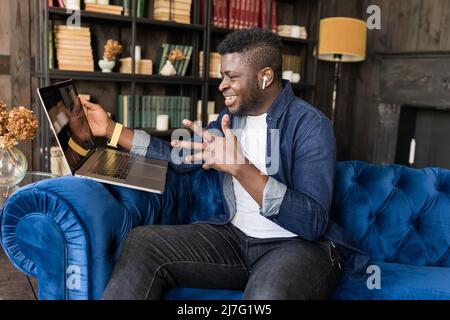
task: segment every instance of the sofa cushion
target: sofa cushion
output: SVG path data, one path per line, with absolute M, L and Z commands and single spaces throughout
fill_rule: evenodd
M 382 262 L 374 262 L 371 264 L 380 266 L 380 289 L 368 289 L 367 284 L 367 279 L 371 276 L 370 274 L 358 280 L 351 279 L 347 277 L 343 277 L 334 294 L 332 299 L 343 300 L 446 300 L 450 299 L 450 268 L 446 268 L 425 266 L 416 266 Z
M 398 263 L 408 265 L 442 267 L 450 267 L 450 170 L 436 168 L 412 169 L 404 166 L 396 165 L 378 166 L 358 161 L 337 162 L 334 201 L 334 217 L 336 221 L 356 242 L 361 249 L 369 254 L 372 260 Z

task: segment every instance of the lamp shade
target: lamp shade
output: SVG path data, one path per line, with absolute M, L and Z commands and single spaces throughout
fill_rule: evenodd
M 323 18 L 320 22 L 319 49 L 319 53 L 318 58 L 321 60 L 336 62 L 335 55 L 341 55 L 340 61 L 345 62 L 356 62 L 363 61 L 366 56 L 366 46 L 367 26 L 365 21 L 352 18 L 342 17 Z

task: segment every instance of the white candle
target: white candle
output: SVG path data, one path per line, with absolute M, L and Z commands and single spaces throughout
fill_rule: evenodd
M 67 9 L 76 10 L 80 10 L 80 0 L 67 0 L 66 3 L 66 7 Z
M 134 55 L 135 53 L 135 60 L 137 61 L 141 60 L 141 47 L 137 45 L 136 47 L 135 45 L 135 50 Z
M 157 118 L 156 129 L 161 131 L 165 131 L 169 129 L 169 116 L 167 115 L 158 115 Z
M 413 165 L 415 160 L 415 156 L 416 142 L 414 138 L 411 140 L 410 147 L 409 159 L 409 163 L 411 166 Z

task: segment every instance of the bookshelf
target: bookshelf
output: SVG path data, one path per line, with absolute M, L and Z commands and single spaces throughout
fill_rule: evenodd
M 212 22 L 215 0 L 192 0 L 191 19 L 190 24 L 156 20 L 152 19 L 154 0 L 147 0 L 143 17 L 137 17 L 136 11 L 139 0 L 130 0 L 130 16 L 93 12 L 83 10 L 79 11 L 81 25 L 90 27 L 95 70 L 91 72 L 58 70 L 54 68 L 49 68 L 49 24 L 63 24 L 73 15 L 74 11 L 56 7 L 49 7 L 48 0 L 37 0 L 35 6 L 38 14 L 35 20 L 36 33 L 36 59 L 35 74 L 38 88 L 67 79 L 73 79 L 77 86 L 79 93 L 90 93 L 94 101 L 104 106 L 114 119 L 117 115 L 119 95 L 125 94 L 131 96 L 131 105 L 134 106 L 136 97 L 141 95 L 182 96 L 191 97 L 190 115 L 193 120 L 197 114 L 197 101 L 201 99 L 201 122 L 206 125 L 208 101 L 215 101 L 217 113 L 225 107 L 218 88 L 221 78 L 210 78 L 207 69 L 209 65 L 209 53 L 215 51 L 219 42 L 234 29 L 214 27 Z M 283 53 L 302 56 L 302 81 L 293 85 L 295 93 L 309 102 L 314 103 L 317 63 L 317 59 L 312 54 L 317 43 L 321 6 L 321 0 L 276 0 L 277 24 L 291 24 L 304 25 L 308 30 L 308 39 L 280 37 L 284 45 Z M 186 76 L 162 76 L 156 74 L 155 65 L 158 50 L 162 43 L 174 43 L 193 46 L 193 50 Z M 103 53 L 103 46 L 110 37 L 120 42 L 124 49 L 121 57 L 132 57 L 131 74 L 119 73 L 118 62 L 112 73 L 102 73 L 97 64 Z M 43 171 L 50 171 L 50 146 L 54 145 L 45 114 L 38 111 L 41 128 L 35 140 L 35 150 L 41 155 L 39 163 L 33 164 Z M 153 75 L 135 74 L 134 69 L 136 63 L 133 52 L 136 45 L 142 46 L 143 58 L 153 60 Z M 168 139 L 175 128 L 164 131 L 145 128 L 152 135 Z M 266 0 L 268 5 L 267 26 L 271 25 L 273 0 Z M 199 51 L 207 52 L 203 57 L 202 77 L 199 73 Z M 111 4 L 120 5 L 124 0 L 110 0 Z M 133 118 L 133 127 L 137 128 Z M 35 110 L 41 110 L 39 106 Z

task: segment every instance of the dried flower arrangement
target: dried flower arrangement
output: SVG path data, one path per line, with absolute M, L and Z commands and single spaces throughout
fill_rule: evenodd
M 122 47 L 118 42 L 118 41 L 111 39 L 109 39 L 105 45 L 104 47 L 104 51 L 103 58 L 106 60 L 110 61 L 114 60 L 116 56 L 122 52 Z
M 174 62 L 176 60 L 182 60 L 186 58 L 184 54 L 181 50 L 177 49 L 174 49 L 169 53 L 168 58 L 169 61 Z
M 26 108 L 22 106 L 18 107 L 14 107 L 8 110 L 6 104 L 0 102 L 0 133 L 1 143 L 9 149 L 16 145 L 21 140 L 34 139 L 38 125 L 38 122 L 32 110 Z

